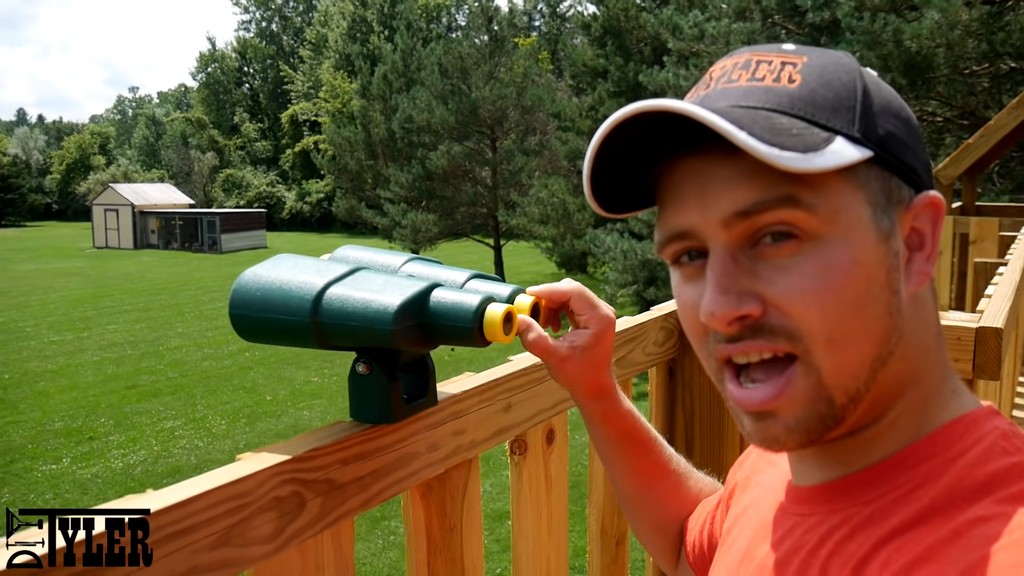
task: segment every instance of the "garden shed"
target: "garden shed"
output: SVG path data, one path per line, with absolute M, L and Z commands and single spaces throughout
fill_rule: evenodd
M 97 248 L 113 248 L 130 249 L 141 248 L 146 245 L 145 229 L 141 220 L 140 211 L 147 209 L 186 209 L 196 203 L 170 183 L 114 183 L 109 185 L 90 203 L 93 239 L 93 246 Z
M 224 252 L 267 247 L 266 222 L 266 211 L 262 209 L 195 209 L 194 201 L 171 184 L 165 183 L 111 183 L 90 203 L 94 247 L 129 249 L 151 248 L 200 252 Z

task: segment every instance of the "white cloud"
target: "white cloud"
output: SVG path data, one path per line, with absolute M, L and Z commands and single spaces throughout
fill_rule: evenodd
M 41 113 L 51 120 L 61 116 L 68 120 L 84 121 L 109 107 L 117 95 L 127 93 L 128 86 L 138 86 L 142 93 L 154 94 L 183 82 L 192 84 L 190 73 L 198 53 L 207 46 L 206 35 L 211 33 L 221 45 L 232 37 L 237 20 L 231 0 L 0 0 L 0 118 L 11 119 L 17 107 L 24 107 L 32 116 Z

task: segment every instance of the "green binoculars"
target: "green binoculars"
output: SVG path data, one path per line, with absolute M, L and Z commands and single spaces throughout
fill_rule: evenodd
M 229 298 L 229 316 L 232 327 L 243 340 L 260 344 L 356 352 L 348 377 L 350 415 L 353 420 L 369 423 L 397 422 L 437 403 L 436 372 L 429 352 L 440 346 L 481 347 L 514 341 L 518 328 L 518 314 L 528 315 L 542 323 L 547 313 L 543 302 L 525 293 L 524 289 L 486 273 L 443 265 L 440 261 L 428 257 L 349 244 L 319 258 L 292 254 L 279 254 L 244 271 L 233 284 Z

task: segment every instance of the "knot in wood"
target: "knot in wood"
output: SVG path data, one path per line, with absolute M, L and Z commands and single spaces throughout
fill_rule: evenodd
M 509 450 L 510 454 L 517 456 L 521 456 L 526 453 L 527 449 L 527 442 L 522 437 L 517 437 L 512 439 L 509 445 Z
M 553 445 L 555 441 L 555 432 L 553 428 L 548 428 L 545 435 L 545 442 L 549 447 Z

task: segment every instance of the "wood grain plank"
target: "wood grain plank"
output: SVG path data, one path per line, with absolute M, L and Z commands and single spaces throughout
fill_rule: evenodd
M 955 316 L 949 315 L 940 319 L 944 338 L 951 360 L 959 376 L 968 383 L 975 379 L 974 365 L 976 341 L 976 332 L 981 315 L 961 313 Z
M 982 281 L 974 280 L 977 272 L 974 262 L 980 259 L 993 259 L 999 257 L 998 249 L 999 221 L 994 218 L 971 218 L 971 225 L 967 265 L 968 269 L 966 291 L 966 310 L 970 311 L 974 309 L 980 298 L 978 291 L 988 284 L 988 277 Z
M 985 292 L 989 285 L 994 279 L 999 268 L 1007 264 L 1007 260 L 1000 258 L 976 258 L 973 262 L 974 267 L 973 276 L 973 284 L 971 292 L 972 296 L 968 308 L 975 311 L 981 299 L 985 296 Z
M 482 520 L 481 487 L 479 456 L 475 456 L 417 485 L 403 494 L 402 503 L 406 539 L 406 574 L 410 576 L 484 576 L 484 544 Z
M 936 167 L 933 172 L 936 181 L 942 184 L 951 184 L 963 174 L 968 171 L 985 156 L 987 152 L 1013 133 L 1016 128 L 1024 121 L 1024 92 L 1021 92 L 988 122 L 965 141 L 951 154 Z
M 588 443 L 588 573 L 592 576 L 628 576 L 629 571 L 630 533 L 629 526 L 610 479 L 593 443 Z M 633 387 L 631 378 L 620 381 L 620 387 L 627 398 L 632 398 Z
M 706 373 L 692 348 L 686 342 L 681 348 L 673 372 L 673 385 L 682 391 L 682 401 L 676 404 L 677 414 L 673 416 L 674 423 L 683 425 L 683 430 L 676 436 L 683 444 L 675 446 L 695 467 L 721 480 L 725 478 L 729 469 L 744 447 L 744 441 L 714 382 Z
M 1023 296 L 1021 277 L 1024 272 L 1024 250 L 1016 250 L 1011 256 L 980 319 L 976 337 L 974 367 L 976 379 L 999 381 L 1003 376 L 1003 362 L 1007 355 L 1014 340 L 1005 333 L 1007 329 L 1014 330 L 1011 321 L 1016 319 L 1013 315 Z
M 355 559 L 355 532 L 353 519 L 349 518 L 342 521 L 335 526 L 308 539 L 260 563 L 248 572 L 249 576 L 354 576 L 356 572 Z
M 943 311 L 949 310 L 952 298 L 952 278 L 954 254 L 953 243 L 955 216 L 947 216 L 944 221 L 940 242 L 940 252 L 936 266 L 936 281 L 939 309 Z
M 511 508 L 512 558 L 512 575 L 517 576 L 544 575 L 559 576 L 568 574 L 568 413 L 563 412 L 517 435 L 508 442 Z
M 681 401 L 681 389 L 675 386 L 672 375 L 674 360 L 663 362 L 649 369 L 649 400 L 650 420 L 652 425 L 666 440 L 673 447 L 682 445 L 682 440 L 677 438 L 677 426 L 672 420 L 679 412 L 676 408 L 676 404 Z M 645 576 L 665 576 L 649 554 L 645 554 Z M 683 430 L 681 422 L 678 429 Z

